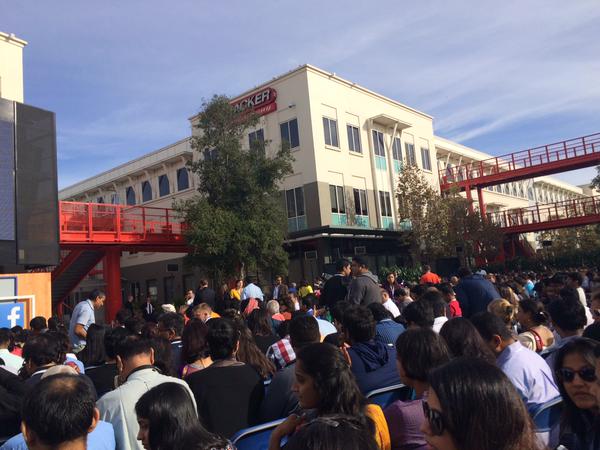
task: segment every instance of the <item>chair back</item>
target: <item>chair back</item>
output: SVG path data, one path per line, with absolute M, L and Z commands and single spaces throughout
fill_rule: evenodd
M 383 409 L 384 409 L 395 401 L 400 400 L 406 401 L 412 399 L 413 395 L 413 389 L 403 384 L 398 384 L 371 391 L 365 395 L 369 402 L 378 405 Z
M 262 424 L 242 430 L 234 435 L 231 440 L 237 450 L 268 450 L 270 436 L 274 428 L 275 428 L 286 419 L 279 419 L 274 421 Z

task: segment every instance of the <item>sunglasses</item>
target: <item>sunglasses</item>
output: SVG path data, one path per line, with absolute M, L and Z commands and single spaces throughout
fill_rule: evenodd
M 597 378 L 595 374 L 595 369 L 590 367 L 585 367 L 577 371 L 566 368 L 562 368 L 557 371 L 559 378 L 566 382 L 573 382 L 576 373 L 584 382 L 594 382 Z
M 439 436 L 443 434 L 446 427 L 444 418 L 441 412 L 437 410 L 431 408 L 425 400 L 422 403 L 425 417 L 428 421 L 433 435 Z

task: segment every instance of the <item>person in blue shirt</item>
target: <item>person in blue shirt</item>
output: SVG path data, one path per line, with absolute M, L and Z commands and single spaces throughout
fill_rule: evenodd
M 511 333 L 501 318 L 489 312 L 483 312 L 477 314 L 470 319 L 484 340 L 496 356 L 496 362 L 498 366 L 509 378 L 523 399 L 529 412 L 534 412 L 543 404 L 560 396 L 557 386 L 554 381 L 552 371 L 544 359 L 536 353 L 523 346 Z
M 371 312 L 376 322 L 376 334 L 375 338 L 387 345 L 394 345 L 399 335 L 405 331 L 405 327 L 401 324 L 394 321 L 390 312 L 380 303 L 370 303 L 367 307 Z
M 87 330 L 91 324 L 95 323 L 95 315 L 94 311 L 101 308 L 103 306 L 105 299 L 105 294 L 99 290 L 95 290 L 90 294 L 90 298 L 77 304 L 74 309 L 71 318 L 69 328 L 69 335 L 73 348 L 73 352 L 76 353 L 82 350 L 85 346 L 86 342 Z
M 242 301 L 250 298 L 254 298 L 257 300 L 262 302 L 264 298 L 264 295 L 260 287 L 255 284 L 256 278 L 252 276 L 247 276 L 245 281 L 246 285 L 243 290 L 242 295 Z
M 486 311 L 488 304 L 493 300 L 501 297 L 493 284 L 482 275 L 477 273 L 473 274 L 470 269 L 464 267 L 459 269 L 458 274 L 460 281 L 454 288 L 454 290 L 462 311 L 462 316 L 469 318 L 473 315 L 479 312 Z
M 372 313 L 366 306 L 358 305 L 350 305 L 344 313 L 342 321 L 345 342 L 351 345 L 347 350 L 351 360 L 351 368 L 361 392 L 367 393 L 373 390 L 401 383 L 396 367 L 396 353 L 394 347 L 385 344 L 375 338 L 376 332 L 376 323 Z

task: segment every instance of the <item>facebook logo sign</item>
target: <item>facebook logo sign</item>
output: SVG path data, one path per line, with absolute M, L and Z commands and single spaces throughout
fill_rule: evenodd
M 24 327 L 25 325 L 25 303 L 17 303 L 11 302 L 9 303 L 0 303 L 0 328 L 11 328 L 18 325 Z

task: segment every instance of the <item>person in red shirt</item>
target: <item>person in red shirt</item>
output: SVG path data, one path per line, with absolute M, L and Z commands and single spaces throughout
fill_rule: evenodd
M 424 273 L 421 277 L 420 280 L 420 284 L 426 284 L 430 283 L 433 284 L 437 284 L 441 283 L 441 278 L 436 274 L 431 271 L 431 267 L 429 265 L 425 265 L 423 269 L 424 269 Z
M 449 318 L 462 317 L 462 311 L 453 288 L 449 282 L 438 287 L 439 291 L 443 294 L 444 299 L 448 305 L 450 312 Z

